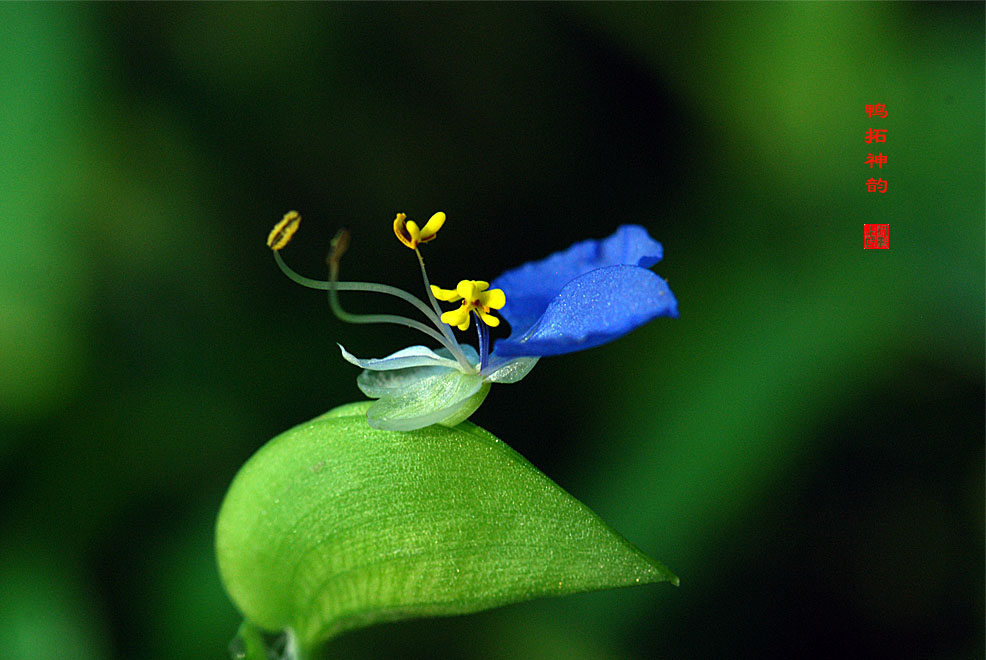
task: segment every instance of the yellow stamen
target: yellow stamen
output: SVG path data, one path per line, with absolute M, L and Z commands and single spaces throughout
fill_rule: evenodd
M 441 315 L 441 321 L 451 326 L 454 326 L 463 331 L 467 330 L 469 326 L 469 308 L 464 304 L 458 308 L 444 313 Z
M 461 280 L 455 290 L 445 290 L 435 286 L 431 287 L 432 293 L 437 299 L 447 302 L 462 301 L 459 308 L 442 314 L 441 321 L 464 331 L 468 329 L 470 313 L 476 311 L 483 322 L 492 327 L 498 326 L 500 322 L 498 318 L 490 314 L 491 309 L 500 309 L 506 304 L 505 293 L 500 289 L 488 290 L 490 283 L 482 281 Z
M 277 223 L 271 231 L 268 237 L 267 242 L 268 247 L 275 251 L 279 251 L 285 247 L 290 241 L 300 225 L 301 215 L 295 211 L 290 211 L 283 216 L 282 220 Z
M 431 285 L 431 290 L 436 299 L 448 302 L 454 302 L 460 300 L 461 298 L 455 290 L 444 290 L 434 285 Z
M 497 327 L 501 321 L 496 317 L 481 311 L 479 311 L 480 318 L 490 327 Z
M 429 242 L 435 238 L 439 230 L 445 222 L 446 216 L 444 212 L 435 212 L 422 229 L 415 222 L 406 220 L 406 214 L 397 212 L 394 222 L 394 232 L 398 239 L 406 246 L 412 249 L 416 249 L 418 245 Z

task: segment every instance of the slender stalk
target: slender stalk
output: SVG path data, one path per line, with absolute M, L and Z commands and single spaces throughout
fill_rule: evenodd
M 286 264 L 278 251 L 273 251 L 274 258 L 281 271 L 293 281 L 308 288 L 328 291 L 329 304 L 334 314 L 343 321 L 358 324 L 381 323 L 401 325 L 415 329 L 431 337 L 448 350 L 465 372 L 471 372 L 477 370 L 469 362 L 446 325 L 440 321 L 440 311 L 425 278 L 426 286 L 432 305 L 432 310 L 420 300 L 402 289 L 384 284 L 357 282 L 338 282 L 338 264 L 340 255 L 329 255 L 330 279 L 327 281 L 317 280 L 300 275 Z M 362 291 L 379 293 L 395 296 L 415 306 L 438 330 L 427 326 L 421 322 L 398 315 L 382 314 L 359 315 L 346 312 L 338 301 L 337 291 Z
M 330 281 L 317 280 L 300 275 L 285 263 L 279 252 L 274 252 L 274 258 L 283 273 L 295 282 L 305 287 L 320 290 L 330 290 L 333 286 L 340 291 L 370 291 L 394 296 L 412 304 L 423 313 L 440 329 L 444 325 L 425 304 L 411 294 L 401 289 L 388 285 L 372 283 L 352 282 L 337 282 L 333 285 Z
M 480 370 L 485 369 L 488 364 L 489 332 L 485 323 L 477 312 L 473 312 L 476 322 L 478 337 L 478 341 L 480 357 Z
M 297 636 L 292 629 L 288 628 L 285 632 L 286 638 L 283 660 L 308 660 L 308 655 L 299 643 Z
M 329 304 L 333 312 L 341 321 L 357 324 L 367 324 L 380 323 L 401 325 L 421 331 L 436 340 L 453 354 L 461 353 L 456 346 L 449 343 L 444 335 L 418 321 L 397 315 L 381 314 L 353 314 L 345 311 L 339 303 L 337 292 L 341 290 L 358 290 L 383 292 L 373 288 L 373 284 L 355 283 L 339 283 L 335 281 L 337 275 L 338 267 L 333 267 L 331 271 L 330 284 L 337 284 L 341 285 L 328 287 Z M 471 370 L 472 366 L 464 359 L 459 361 L 463 367 Z
M 425 284 L 425 294 L 440 322 L 442 319 L 442 311 L 434 295 L 431 291 L 431 283 L 428 279 L 428 271 L 425 270 L 425 259 L 421 255 L 421 250 L 414 248 L 414 252 L 418 257 L 418 265 L 421 266 L 421 278 Z M 452 352 L 461 365 L 464 362 L 469 362 L 459 346 L 459 343 L 452 332 L 452 326 L 445 323 L 440 323 L 442 334 L 455 346 L 456 350 Z
M 423 257 L 418 249 L 415 247 L 415 253 L 418 259 L 427 299 L 428 299 L 435 314 L 440 319 L 442 313 L 437 301 L 431 290 L 430 282 L 427 275 Z M 455 339 L 450 326 L 441 322 L 440 327 L 442 332 L 449 340 L 453 344 L 458 348 L 458 344 Z M 461 354 L 461 350 L 456 351 Z M 459 359 L 459 355 L 455 356 Z

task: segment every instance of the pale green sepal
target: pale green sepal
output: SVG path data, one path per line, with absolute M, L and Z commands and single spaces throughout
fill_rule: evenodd
M 496 383 L 515 383 L 523 379 L 531 371 L 538 361 L 539 357 L 523 357 L 510 360 L 502 364 L 493 364 L 484 371 L 484 376 L 488 381 Z
M 369 401 L 329 413 L 287 431 L 265 445 L 239 471 L 226 495 L 217 520 L 216 553 L 223 585 L 249 623 L 265 631 L 293 630 L 299 656 L 313 658 L 319 644 L 345 630 L 400 619 L 467 613 L 539 597 L 678 579 L 661 564 L 647 557 L 593 513 L 496 437 L 466 421 L 453 428 L 436 425 L 406 434 L 369 428 L 365 416 Z
M 379 371 L 364 370 L 357 377 L 357 387 L 369 398 L 377 399 L 387 395 L 395 395 L 425 379 L 445 374 L 455 370 L 445 367 L 423 366 L 393 370 Z
M 491 383 L 484 381 L 479 391 L 463 402 L 461 406 L 456 413 L 440 421 L 439 424 L 450 427 L 455 426 L 469 418 L 482 404 L 490 390 Z
M 482 388 L 483 378 L 477 374 L 466 374 L 455 370 L 443 374 L 425 378 L 394 393 L 385 395 L 371 405 L 367 413 L 367 421 L 372 428 L 400 431 L 409 431 L 435 424 L 460 413 L 473 397 Z

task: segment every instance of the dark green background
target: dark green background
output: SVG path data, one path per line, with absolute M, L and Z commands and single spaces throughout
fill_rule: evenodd
M 263 242 L 273 222 L 295 207 L 306 219 L 285 257 L 300 271 L 320 277 L 329 237 L 343 224 L 354 232 L 343 275 L 419 290 L 416 263 L 390 232 L 396 210 L 420 221 L 442 208 L 450 221 L 425 252 L 436 284 L 484 278 L 630 221 L 644 224 L 665 245 L 666 259 L 656 267 L 678 296 L 681 319 L 662 319 L 609 346 L 543 361 L 522 384 L 495 387 L 473 420 L 501 437 L 647 552 L 672 566 L 683 582 L 528 603 L 477 615 L 385 626 L 347 635 L 329 649 L 339 658 L 981 658 L 983 654 L 984 153 L 983 4 L 777 4 L 316 4 L 90 5 L 4 4 L 0 10 L 0 204 L 5 250 L 0 262 L 0 634 L 3 658 L 25 659 L 222 658 L 239 621 L 218 580 L 212 549 L 213 522 L 225 489 L 240 465 L 271 436 L 361 394 L 334 341 L 365 357 L 380 356 L 419 340 L 401 328 L 346 328 L 332 318 L 323 297 L 283 279 Z M 862 250 L 862 223 L 890 223 L 890 251 Z M 864 181 L 875 173 L 889 181 L 887 194 L 866 193 Z M 350 309 L 382 309 L 388 301 L 347 296 Z M 885 168 L 872 172 L 862 161 L 875 148 L 889 156 Z M 870 126 L 889 129 L 886 145 L 864 144 Z M 867 118 L 867 103 L 886 103 L 887 119 Z

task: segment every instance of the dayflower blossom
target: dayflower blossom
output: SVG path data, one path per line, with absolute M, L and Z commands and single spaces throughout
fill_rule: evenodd
M 326 283 L 302 277 L 286 266 L 279 253 L 296 229 L 301 216 L 292 211 L 275 227 L 268 240 L 279 265 L 289 277 L 309 287 L 328 290 L 333 310 L 341 319 L 358 323 L 381 322 L 405 325 L 423 331 L 444 346 L 436 351 L 423 346 L 412 346 L 380 359 L 359 359 L 340 346 L 344 359 L 363 369 L 356 382 L 366 396 L 379 400 L 368 409 L 368 423 L 375 428 L 406 431 L 437 423 L 452 426 L 466 419 L 481 405 L 492 383 L 514 383 L 525 377 L 541 357 L 588 349 L 611 341 L 660 316 L 678 317 L 677 303 L 666 282 L 649 269 L 663 257 L 662 246 L 639 225 L 624 225 L 606 239 L 583 241 L 541 260 L 507 271 L 491 282 L 464 279 L 452 290 L 430 285 L 418 245 L 432 240 L 445 221 L 445 213 L 436 213 L 421 230 L 402 213 L 394 221 L 394 231 L 400 241 L 417 253 L 430 306 L 404 291 L 387 285 L 337 281 L 338 264 L 346 241 L 335 242 L 329 259 L 330 279 Z M 335 292 L 357 290 L 391 294 L 411 303 L 432 322 L 432 327 L 405 317 L 389 315 L 351 315 L 340 308 Z M 470 314 L 477 318 L 478 349 L 457 342 L 449 326 L 468 330 Z M 501 321 L 490 312 L 497 309 L 513 330 L 507 338 L 498 340 L 490 353 L 488 327 L 497 327 Z M 460 302 L 458 308 L 442 313 L 436 301 Z

